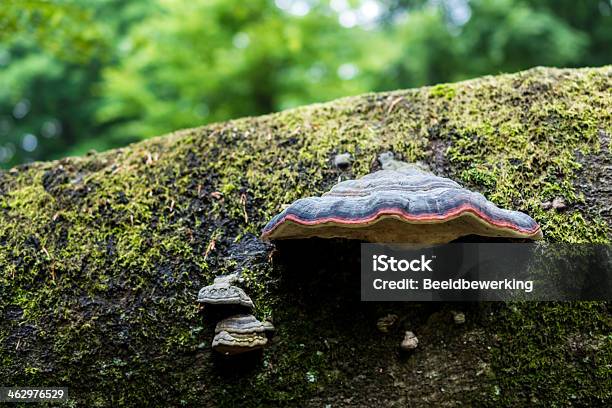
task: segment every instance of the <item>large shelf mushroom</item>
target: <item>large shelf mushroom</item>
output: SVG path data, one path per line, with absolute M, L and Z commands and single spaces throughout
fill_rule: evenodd
M 392 153 L 383 153 L 378 158 L 382 169 L 355 180 L 349 180 L 338 183 L 320 197 L 311 197 L 298 199 L 269 221 L 262 231 L 262 240 L 302 239 L 311 237 L 356 239 L 369 242 L 432 245 L 447 243 L 463 236 L 476 235 L 487 237 L 521 238 L 537 240 L 542 238 L 542 231 L 537 222 L 522 212 L 502 209 L 486 199 L 482 194 L 468 190 L 453 180 L 434 175 L 421 165 L 407 163 L 395 160 Z M 401 344 L 403 351 L 417 348 L 418 338 L 409 330 Z
M 320 197 L 310 197 L 297 200 L 270 221 L 262 231 L 262 240 L 296 239 L 314 237 L 356 239 L 371 242 L 430 244 L 446 243 L 465 235 L 475 235 L 494 237 L 539 239 L 543 236 L 540 227 L 532 218 L 522 212 L 501 209 L 480 194 L 464 188 L 454 181 L 447 178 L 436 176 L 419 166 L 408 164 L 394 159 L 391 153 L 379 156 L 383 169 L 354 180 L 349 180 L 338 183 Z

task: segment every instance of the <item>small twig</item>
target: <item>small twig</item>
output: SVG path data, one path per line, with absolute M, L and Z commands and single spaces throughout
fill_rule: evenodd
M 48 260 L 52 262 L 53 260 L 47 249 L 43 246 L 42 249 L 48 259 Z M 54 282 L 56 277 L 55 275 L 54 266 L 53 268 L 53 263 L 51 263 L 50 270 L 52 279 Z
M 395 98 L 391 103 L 388 109 L 387 110 L 387 114 L 390 114 L 398 103 L 404 99 L 403 95 L 399 97 Z
M 207 258 L 209 254 L 209 253 L 215 249 L 216 240 L 213 237 L 209 243 L 205 252 L 204 256 L 204 260 L 205 262 Z
M 240 199 L 241 205 L 242 203 L 243 214 L 245 222 L 246 223 L 248 223 L 249 222 L 248 217 L 247 208 L 246 210 L 247 197 L 246 193 L 242 193 Z

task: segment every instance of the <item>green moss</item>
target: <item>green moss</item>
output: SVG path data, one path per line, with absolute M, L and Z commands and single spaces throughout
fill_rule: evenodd
M 612 378 L 612 371 L 606 365 L 612 351 L 612 343 L 605 333 L 609 333 L 612 324 L 607 304 L 599 302 L 577 302 L 569 304 L 546 304 L 538 303 L 518 304 L 510 308 L 501 308 L 496 317 L 498 344 L 493 350 L 496 372 L 494 384 L 500 392 L 493 396 L 493 405 L 513 406 L 522 405 L 527 401 L 533 405 L 562 406 L 581 404 L 593 406 L 603 406 L 612 399 L 612 390 L 609 385 Z
M 456 93 L 454 87 L 448 84 L 438 84 L 440 85 L 433 86 L 430 91 L 431 95 L 436 98 L 443 98 L 449 101 L 453 99 Z
M 474 185 L 478 185 L 483 189 L 489 190 L 495 187 L 496 183 L 496 175 L 494 169 L 489 169 L 485 167 L 472 167 L 468 169 L 461 172 L 460 177 L 464 182 Z
M 380 370 L 378 360 L 386 358 L 381 341 L 368 331 L 371 323 L 365 321 L 358 331 L 340 335 L 332 320 L 324 331 L 327 337 L 342 336 L 340 345 L 325 345 L 322 328 L 309 322 L 317 314 L 304 315 L 278 283 L 283 281 L 279 268 L 268 259 L 243 271 L 246 287 L 256 303 L 258 317 L 275 319 L 280 339 L 250 371 L 239 378 L 222 376 L 208 349 L 213 329 L 194 304 L 195 294 L 216 275 L 233 271 L 240 264 L 229 257 L 232 246 L 251 234 L 258 235 L 266 221 L 294 199 L 323 192 L 340 178 L 367 175 L 378 153 L 391 150 L 406 161 L 425 161 L 435 170 L 481 192 L 498 205 L 527 212 L 541 224 L 546 240 L 572 242 L 610 242 L 610 223 L 585 205 L 585 193 L 574 183 L 583 165 L 577 153 L 587 158 L 600 152 L 600 133 L 612 133 L 610 82 L 611 67 L 594 69 L 570 70 L 543 69 L 421 89 L 359 96 L 255 118 L 249 118 L 183 131 L 102 154 L 26 166 L 0 175 L 0 313 L 19 308 L 19 317 L 0 320 L 0 378 L 19 385 L 67 384 L 79 405 L 104 406 L 136 405 L 156 401 L 161 405 L 232 405 L 239 394 L 249 406 L 306 405 L 317 395 L 324 401 L 355 377 Z M 610 401 L 609 391 L 600 387 L 609 376 L 610 337 L 583 362 L 568 349 L 567 337 L 587 332 L 591 343 L 610 331 L 610 312 L 604 304 L 573 304 L 518 304 L 512 309 L 501 307 L 486 333 L 500 338 L 490 354 L 494 382 L 482 382 L 492 404 L 511 405 L 538 404 L 560 406 Z M 355 158 L 350 170 L 342 173 L 331 165 L 334 154 L 347 151 Z M 569 205 L 566 212 L 545 211 L 540 204 L 561 195 Z M 365 401 L 367 390 L 356 389 L 354 401 Z M 340 363 L 357 358 L 362 366 L 347 368 Z M 365 310 L 376 314 L 375 305 Z M 393 338 L 383 344 L 392 348 Z

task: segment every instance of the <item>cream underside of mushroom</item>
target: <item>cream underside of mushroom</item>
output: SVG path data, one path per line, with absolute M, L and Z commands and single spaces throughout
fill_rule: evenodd
M 237 354 L 262 348 L 267 344 L 267 338 L 261 333 L 250 333 L 246 334 L 234 333 L 229 333 L 226 331 L 222 331 L 214 337 L 212 346 L 217 351 L 224 354 Z
M 344 238 L 361 240 L 369 242 L 392 243 L 440 244 L 449 242 L 466 235 L 475 235 L 491 237 L 522 238 L 538 239 L 542 238 L 541 229 L 532 234 L 526 234 L 510 228 L 501 228 L 489 223 L 470 212 L 460 214 L 454 218 L 445 220 L 409 221 L 397 215 L 383 215 L 369 223 L 347 224 L 331 222 L 315 225 L 303 225 L 287 220 L 276 227 L 268 238 L 272 240 L 285 239 L 297 239 L 314 237 L 327 238 Z

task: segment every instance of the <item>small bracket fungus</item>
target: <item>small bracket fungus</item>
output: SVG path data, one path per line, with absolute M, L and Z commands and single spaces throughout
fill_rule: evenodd
M 566 208 L 566 204 L 564 198 L 562 197 L 556 197 L 551 201 L 546 201 L 541 203 L 541 208 L 545 210 L 548 210 L 553 209 L 558 211 L 562 211 Z
M 370 242 L 430 244 L 447 243 L 462 236 L 475 235 L 495 237 L 539 239 L 543 236 L 540 227 L 532 218 L 523 213 L 499 208 L 479 193 L 468 190 L 450 179 L 433 175 L 420 165 L 405 163 L 394 159 L 392 153 L 385 153 L 378 157 L 383 169 L 356 180 L 347 180 L 337 184 L 328 192 L 319 197 L 311 197 L 299 199 L 269 221 L 262 233 L 263 240 L 298 239 L 311 237 L 356 239 Z
M 451 315 L 452 313 L 454 323 L 458 325 L 463 324 L 464 324 L 466 320 L 465 315 L 463 312 L 453 311 L 451 311 Z
M 398 316 L 394 314 L 389 314 L 377 320 L 377 327 L 380 332 L 384 333 L 388 333 L 396 324 L 398 320 Z
M 228 317 L 218 322 L 215 329 L 215 334 L 212 345 L 213 349 L 224 355 L 234 355 L 263 348 L 267 344 L 269 335 L 273 332 L 274 328 L 271 323 L 258 321 L 253 315 L 240 314 Z M 255 307 L 249 296 L 240 288 L 232 284 L 241 279 L 235 274 L 215 278 L 213 284 L 202 288 L 198 295 L 198 302 L 214 305 L 223 306 L 222 310 L 225 317 L 236 310 L 231 306 L 238 306 L 251 310 Z
M 252 310 L 255 306 L 249 296 L 240 288 L 231 284 L 238 278 L 230 275 L 215 278 L 213 284 L 202 288 L 198 294 L 198 302 L 213 305 L 237 305 L 245 307 Z
M 404 338 L 401 343 L 400 346 L 402 350 L 407 351 L 411 351 L 417 348 L 418 344 L 418 339 L 415 334 L 411 331 L 406 331 L 405 334 Z
M 350 166 L 351 162 L 351 157 L 350 153 L 343 153 L 341 154 L 337 154 L 334 158 L 334 165 L 339 169 L 344 170 L 348 168 Z
M 551 205 L 552 205 L 552 208 L 558 211 L 561 211 L 565 209 L 566 207 L 566 203 L 563 197 L 557 197 L 555 198 L 554 198 Z
M 234 355 L 256 350 L 261 349 L 267 344 L 268 340 L 266 336 L 266 326 L 258 320 L 253 315 L 236 315 L 223 320 L 218 323 L 215 330 L 215 335 L 212 346 L 215 351 L 225 355 Z
M 271 337 L 275 330 L 275 328 L 271 322 L 269 321 L 265 321 L 262 323 L 265 332 L 268 337 Z

